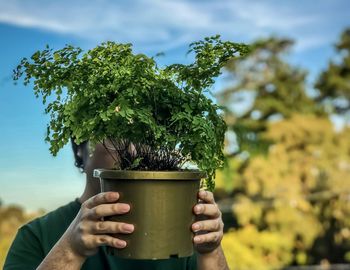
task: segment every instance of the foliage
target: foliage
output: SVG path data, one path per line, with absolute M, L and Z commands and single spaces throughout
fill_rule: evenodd
M 322 111 L 306 93 L 305 88 L 305 80 L 307 72 L 297 67 L 291 66 L 285 59 L 286 54 L 293 44 L 293 40 L 285 39 L 270 38 L 266 39 L 258 40 L 252 44 L 251 52 L 244 57 L 230 60 L 226 68 L 230 75 L 231 85 L 216 95 L 220 105 L 226 105 L 229 109 L 226 113 L 225 118 L 230 128 L 234 130 L 238 137 L 240 146 L 239 151 L 249 150 L 251 154 L 258 153 L 263 149 L 268 147 L 269 142 L 266 142 L 259 137 L 260 133 L 266 130 L 266 125 L 269 120 L 274 119 L 288 118 L 294 113 L 321 113 Z M 236 106 L 245 101 L 249 96 L 252 100 L 251 105 L 243 111 L 237 111 Z
M 213 187 L 212 179 L 216 168 L 222 166 L 224 157 L 222 151 L 226 125 L 219 111 L 220 107 L 215 104 L 205 94 L 213 84 L 221 69 L 230 58 L 246 53 L 248 49 L 247 45 L 221 41 L 218 35 L 191 44 L 189 51 L 194 53 L 195 61 L 189 65 L 175 64 L 162 68 L 158 67 L 156 61 L 143 54 L 133 54 L 131 44 L 120 44 L 112 42 L 105 42 L 81 55 L 82 50 L 68 45 L 62 49 L 54 51 L 48 47 L 33 54 L 30 60 L 24 58 L 14 72 L 15 81 L 25 73 L 24 85 L 34 79 L 34 92 L 37 97 L 41 95 L 46 108 L 45 112 L 52 117 L 48 126 L 46 140 L 51 144 L 50 151 L 54 156 L 72 137 L 77 144 L 88 140 L 94 145 L 101 142 L 110 143 L 129 140 L 131 149 L 133 145 L 150 147 L 153 152 L 169 153 L 167 155 L 180 157 L 179 162 L 190 160 L 208 174 L 208 186 Z M 122 163 L 124 167 L 119 169 L 149 169 L 152 164 L 145 164 L 146 158 L 133 150 L 131 156 Z
M 347 261 L 347 252 L 350 248 L 350 206 L 349 202 L 350 178 L 350 130 L 347 129 L 340 133 L 334 132 L 331 122 L 327 119 L 313 116 L 296 115 L 288 119 L 268 125 L 268 131 L 263 135 L 274 142 L 269 148 L 267 154 L 260 154 L 250 159 L 239 179 L 234 180 L 241 184 L 235 188 L 232 210 L 239 226 L 225 235 L 223 245 L 232 269 L 276 269 L 289 264 L 314 264 L 326 260 L 333 263 L 343 263 Z
M 338 46 L 343 50 L 335 63 L 343 68 L 331 75 L 328 68 L 321 76 L 329 75 L 329 82 L 324 81 L 326 90 L 320 89 L 320 97 L 311 98 L 306 94 L 305 85 L 305 72 L 296 67 L 291 67 L 282 56 L 285 51 L 292 43 L 285 41 L 273 39 L 257 42 L 249 56 L 231 61 L 229 69 L 233 74 L 233 86 L 220 93 L 218 97 L 222 104 L 232 105 L 225 116 L 229 126 L 238 133 L 243 131 L 238 152 L 229 157 L 226 168 L 217 173 L 216 183 L 230 193 L 230 197 L 224 199 L 226 205 L 232 205 L 232 219 L 224 227 L 232 227 L 224 237 L 223 246 L 232 269 L 279 269 L 288 265 L 318 264 L 322 262 L 335 263 L 349 263 L 350 237 L 350 205 L 349 201 L 350 179 L 350 129 L 347 127 L 337 133 L 327 114 L 331 110 L 323 110 L 324 105 L 330 100 L 334 106 L 339 106 L 339 100 L 349 100 L 345 85 L 349 81 L 346 64 L 348 54 L 344 51 L 349 42 L 344 33 Z M 246 112 L 236 110 L 235 105 L 239 105 L 243 94 L 252 92 L 254 97 L 251 106 Z M 331 81 L 339 83 L 326 85 Z M 292 74 L 304 74 L 300 77 Z M 263 238 L 272 239 L 264 242 Z M 343 111 L 336 108 L 338 113 Z M 272 262 L 270 258 L 277 259 Z M 258 48 L 263 45 L 263 50 Z
M 241 270 L 251 269 L 258 270 L 280 269 L 291 261 L 291 257 L 290 250 L 292 246 L 290 241 L 287 240 L 285 235 L 277 231 L 258 231 L 254 225 L 249 225 L 237 230 L 230 230 L 223 239 L 222 244 L 228 264 L 229 264 L 230 269 Z
M 2 268 L 4 264 L 7 253 L 19 227 L 35 217 L 44 213 L 41 211 L 29 214 L 24 211 L 21 207 L 8 205 L 0 205 L 0 268 Z
M 327 107 L 331 106 L 331 112 L 334 111 L 341 114 L 346 112 L 350 110 L 350 28 L 344 31 L 341 36 L 340 40 L 336 46 L 336 50 L 338 54 L 338 61 L 331 61 L 328 66 L 326 70 L 322 72 L 315 86 L 319 91 L 319 95 L 318 100 L 324 103 Z

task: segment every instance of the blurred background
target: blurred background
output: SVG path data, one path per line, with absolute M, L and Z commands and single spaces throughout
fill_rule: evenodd
M 86 1 L 0 0 L 0 262 L 1 267 L 10 244 L 19 226 L 78 197 L 84 188 L 84 177 L 74 166 L 73 156 L 69 144 L 55 158 L 51 157 L 44 139 L 48 117 L 44 115 L 44 106 L 34 97 L 32 86 L 13 85 L 12 72 L 22 57 L 29 57 L 37 50 L 44 49 L 46 44 L 56 50 L 67 44 L 89 49 L 106 40 L 133 43 L 135 52 L 143 52 L 152 57 L 162 51 L 166 56 L 157 58 L 160 65 L 189 62 L 191 58 L 186 55 L 189 42 L 220 33 L 222 39 L 252 44 L 253 51 L 249 56 L 229 62 L 212 90 L 212 99 L 226 107 L 225 116 L 228 127 L 225 152 L 227 157 L 226 168 L 217 172 L 215 196 L 222 211 L 225 223 L 224 250 L 231 269 L 350 269 L 350 3 L 345 0 L 293 1 L 258 0 L 210 1 L 180 0 L 176 1 L 154 0 L 121 1 L 103 0 Z

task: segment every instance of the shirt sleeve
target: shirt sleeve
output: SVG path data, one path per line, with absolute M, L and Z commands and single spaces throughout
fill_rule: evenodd
M 192 256 L 188 257 L 187 262 L 186 269 L 191 270 L 197 270 L 197 256 L 195 251 Z
M 6 258 L 3 270 L 27 270 L 36 269 L 41 262 L 45 258 L 44 254 L 39 238 L 35 234 L 30 228 L 29 226 L 25 225 L 19 229 L 15 238 L 10 248 Z

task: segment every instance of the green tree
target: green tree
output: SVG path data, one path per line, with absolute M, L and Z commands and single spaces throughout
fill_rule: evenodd
M 230 61 L 226 67 L 232 81 L 232 85 L 217 94 L 217 98 L 220 104 L 225 105 L 228 109 L 226 113 L 226 122 L 237 135 L 240 140 L 240 151 L 248 149 L 250 153 L 259 152 L 268 145 L 259 136 L 260 132 L 264 131 L 269 120 L 280 118 L 288 118 L 295 112 L 308 114 L 309 113 L 320 113 L 320 109 L 315 104 L 313 100 L 306 95 L 305 86 L 306 71 L 290 65 L 285 58 L 294 41 L 287 39 L 269 38 L 254 42 L 252 46 L 251 53 L 244 57 L 237 58 Z M 246 109 L 238 111 L 236 108 L 241 104 L 243 99 L 248 97 L 252 99 L 251 105 Z
M 344 114 L 350 110 L 350 28 L 347 28 L 341 35 L 340 39 L 335 47 L 337 53 L 336 60 L 330 61 L 330 62 L 326 70 L 322 72 L 315 86 L 319 91 L 319 95 L 318 100 L 328 106 L 331 112 L 335 112 L 340 114 Z

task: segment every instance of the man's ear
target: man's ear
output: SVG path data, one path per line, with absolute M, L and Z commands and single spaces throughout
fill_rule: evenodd
M 81 146 L 77 146 L 77 152 L 76 153 L 79 158 L 83 160 L 84 156 L 84 151 Z
M 80 166 L 81 170 L 85 170 L 86 163 L 88 162 L 89 156 L 89 151 L 87 143 L 83 143 L 79 145 L 77 145 L 76 153 L 77 159 L 79 159 Z

